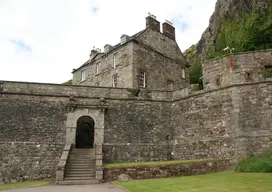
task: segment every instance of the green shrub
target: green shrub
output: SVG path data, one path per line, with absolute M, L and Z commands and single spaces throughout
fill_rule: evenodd
M 241 161 L 236 165 L 235 170 L 239 172 L 257 172 L 268 173 L 272 173 L 272 151 L 259 155 L 252 155 L 248 157 L 248 158 Z
M 73 79 L 69 80 L 61 84 L 66 84 L 71 85 L 72 84 L 72 80 Z

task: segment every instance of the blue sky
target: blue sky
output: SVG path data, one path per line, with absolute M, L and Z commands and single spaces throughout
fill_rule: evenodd
M 145 28 L 145 18 L 149 12 L 157 16 L 157 20 L 163 23 L 166 19 L 173 22 L 173 24 L 176 28 L 176 34 L 177 42 L 182 50 L 188 48 L 199 40 L 202 33 L 208 25 L 209 19 L 214 9 L 216 0 L 171 0 L 167 1 L 143 0 L 134 1 L 130 0 L 61 0 L 1 0 L 0 7 L 0 80 L 60 83 L 72 78 L 71 71 L 84 63 L 88 58 L 90 51 L 94 46 L 103 50 L 104 44 L 117 44 L 122 34 L 132 35 Z
M 24 42 L 25 41 L 19 40 L 17 40 L 13 39 L 9 41 L 13 44 L 14 44 L 15 48 L 19 51 L 22 51 L 31 52 L 31 47 Z

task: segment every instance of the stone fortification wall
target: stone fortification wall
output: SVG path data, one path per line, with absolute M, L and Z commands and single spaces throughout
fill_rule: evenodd
M 21 181 L 25 179 L 39 179 L 49 177 L 55 174 L 55 169 L 60 157 L 65 144 L 66 135 L 67 105 L 72 95 L 76 103 L 82 106 L 100 106 L 100 98 L 105 98 L 108 104 L 108 108 L 105 115 L 105 135 L 104 160 L 110 162 L 148 159 L 166 159 L 167 152 L 164 143 L 160 145 L 156 142 L 163 139 L 165 130 L 170 131 L 164 118 L 169 118 L 170 111 L 168 103 L 172 100 L 172 92 L 148 91 L 143 90 L 137 97 L 134 89 L 122 89 L 80 86 L 14 82 L 0 82 L 0 158 L 1 164 L 0 171 L 0 175 L 1 182 Z M 154 155 L 150 155 L 148 150 L 152 148 Z M 143 149 L 139 152 L 138 147 Z
M 114 101 L 109 102 L 109 106 L 105 114 L 105 136 L 103 150 L 104 148 L 104 162 L 108 163 L 115 162 L 145 161 L 150 161 L 169 160 L 171 151 L 171 146 L 166 136 L 174 131 L 170 125 L 171 106 L 171 102 L 133 101 Z
M 256 83 L 251 83 L 240 85 L 234 85 L 210 91 L 203 91 L 190 96 L 187 89 L 173 92 L 165 91 L 154 91 L 142 90 L 138 97 L 134 89 L 121 89 L 97 87 L 11 82 L 0 82 L 0 157 L 1 165 L 0 170 L 1 180 L 5 182 L 30 178 L 43 178 L 52 176 L 55 172 L 55 167 L 58 162 L 65 143 L 66 132 L 67 106 L 72 95 L 80 107 L 89 106 L 99 106 L 101 98 L 105 98 L 108 107 L 105 111 L 103 157 L 105 163 L 128 161 L 152 161 L 176 159 L 201 159 L 205 158 L 224 159 L 232 159 L 236 160 L 252 152 L 259 152 L 272 146 L 272 128 L 271 124 L 272 104 L 272 81 Z
M 173 155 L 175 159 L 209 158 L 230 159 L 236 160 L 253 152 L 260 152 L 272 147 L 272 128 L 270 119 L 272 112 L 272 89 L 272 85 L 270 81 L 265 83 L 256 83 L 241 85 L 235 85 L 211 91 L 202 92 L 176 101 L 173 104 L 171 120 L 174 131 L 173 137 Z
M 219 58 L 209 61 L 203 64 L 203 79 L 204 89 L 215 89 L 226 86 L 230 85 L 247 83 L 264 81 L 266 77 L 265 67 L 272 67 L 271 61 L 272 59 L 272 50 L 265 50 L 267 51 L 248 52 L 242 53 L 232 54 Z
M 65 109 L 62 103 L 58 99 L 53 97 L 49 99 L 45 97 L 28 96 L 18 95 L 11 95 L 1 94 L 0 101 L 0 165 L 0 183 L 3 182 L 7 183 L 10 182 L 22 181 L 28 179 L 35 179 L 48 178 L 55 174 L 55 167 L 59 160 L 65 141 Z

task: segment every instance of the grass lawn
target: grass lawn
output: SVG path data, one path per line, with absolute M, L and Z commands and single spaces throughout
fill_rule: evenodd
M 44 186 L 52 184 L 52 180 L 40 180 L 36 181 L 30 181 L 15 183 L 6 184 L 2 184 L 2 186 L 0 183 L 0 190 L 4 190 L 9 189 L 18 188 L 33 187 L 40 186 Z
M 131 162 L 117 163 L 107 164 L 104 166 L 108 168 L 121 167 L 126 167 L 141 166 L 145 166 L 160 165 L 177 164 L 183 164 L 197 162 L 201 162 L 210 161 L 213 159 L 200 159 L 198 160 L 181 160 L 165 161 L 160 161 L 144 162 Z
M 143 180 L 137 180 L 125 183 L 115 182 L 113 183 L 127 190 L 130 192 L 272 192 L 272 173 L 247 173 L 225 172 L 219 172 L 221 173 L 216 173 L 204 175 L 192 176 L 175 178 Z

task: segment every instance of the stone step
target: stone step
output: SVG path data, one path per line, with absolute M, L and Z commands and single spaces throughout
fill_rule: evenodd
M 94 179 L 90 179 L 92 180 L 69 180 L 59 181 L 59 184 L 62 185 L 86 185 L 95 184 L 99 184 L 99 181 Z
M 73 157 L 77 158 L 81 157 L 79 158 L 86 158 L 95 157 L 95 154 L 70 154 L 69 157 Z
M 70 152 L 72 153 L 76 154 L 74 153 L 81 154 L 93 154 L 96 152 L 94 151 L 87 151 L 75 150 L 77 151 L 73 150 Z
M 85 149 L 73 148 L 72 149 L 71 151 L 95 151 L 95 149 L 87 149 L 89 148 Z
M 81 176 L 83 177 L 79 176 L 70 176 L 72 177 L 68 176 L 66 176 L 65 175 L 64 180 L 92 180 L 96 178 L 93 176 Z
M 72 178 L 76 177 L 80 178 L 85 177 L 95 177 L 95 173 L 66 173 L 65 176 L 65 178 Z
M 64 176 L 67 177 L 94 177 L 95 176 L 95 172 L 90 172 L 86 171 L 88 172 L 65 172 Z
M 90 157 L 91 156 L 95 156 L 95 153 L 85 153 L 87 154 L 83 153 L 85 154 L 79 153 L 70 153 L 69 157 L 70 156 L 76 156 L 74 157 L 83 156 Z
M 73 161 L 86 162 L 84 161 L 89 162 L 95 162 L 95 159 L 91 158 L 69 158 L 68 161 Z
M 94 160 L 93 162 L 87 161 L 78 161 L 74 160 L 76 161 L 68 161 L 67 164 L 73 164 L 78 165 L 76 164 L 81 165 L 96 165 L 96 163 Z
M 76 154 L 95 154 L 95 151 L 73 151 L 72 149 L 71 153 Z
M 95 169 L 96 166 L 82 166 L 72 165 L 68 165 L 65 170 L 79 169 L 83 169 L 88 170 Z
M 78 164 L 76 163 L 81 164 L 91 164 L 95 165 L 95 161 L 90 161 L 92 160 L 87 161 L 73 160 L 68 160 L 68 163 L 73 163 Z
M 85 167 L 68 167 L 70 168 L 66 168 L 65 171 L 95 171 L 96 170 L 95 167 L 90 167 L 86 169 Z
M 95 164 L 94 163 L 90 163 L 86 162 L 87 163 L 80 162 L 82 163 L 76 162 L 72 162 L 68 163 L 68 166 L 66 167 L 73 166 L 77 166 L 79 167 L 84 166 L 88 166 L 86 167 L 91 166 L 95 166 Z
M 67 169 L 66 168 L 65 173 L 76 172 L 89 173 L 95 172 L 97 170 L 93 169 Z
M 82 161 L 78 160 L 80 161 L 76 160 L 68 160 L 68 163 L 81 164 L 95 165 L 95 161 L 89 161 L 91 160 L 87 161 Z
M 88 158 L 92 159 L 95 159 L 95 155 L 87 155 L 89 156 L 85 155 L 69 155 L 69 158 L 84 159 L 90 159 Z

